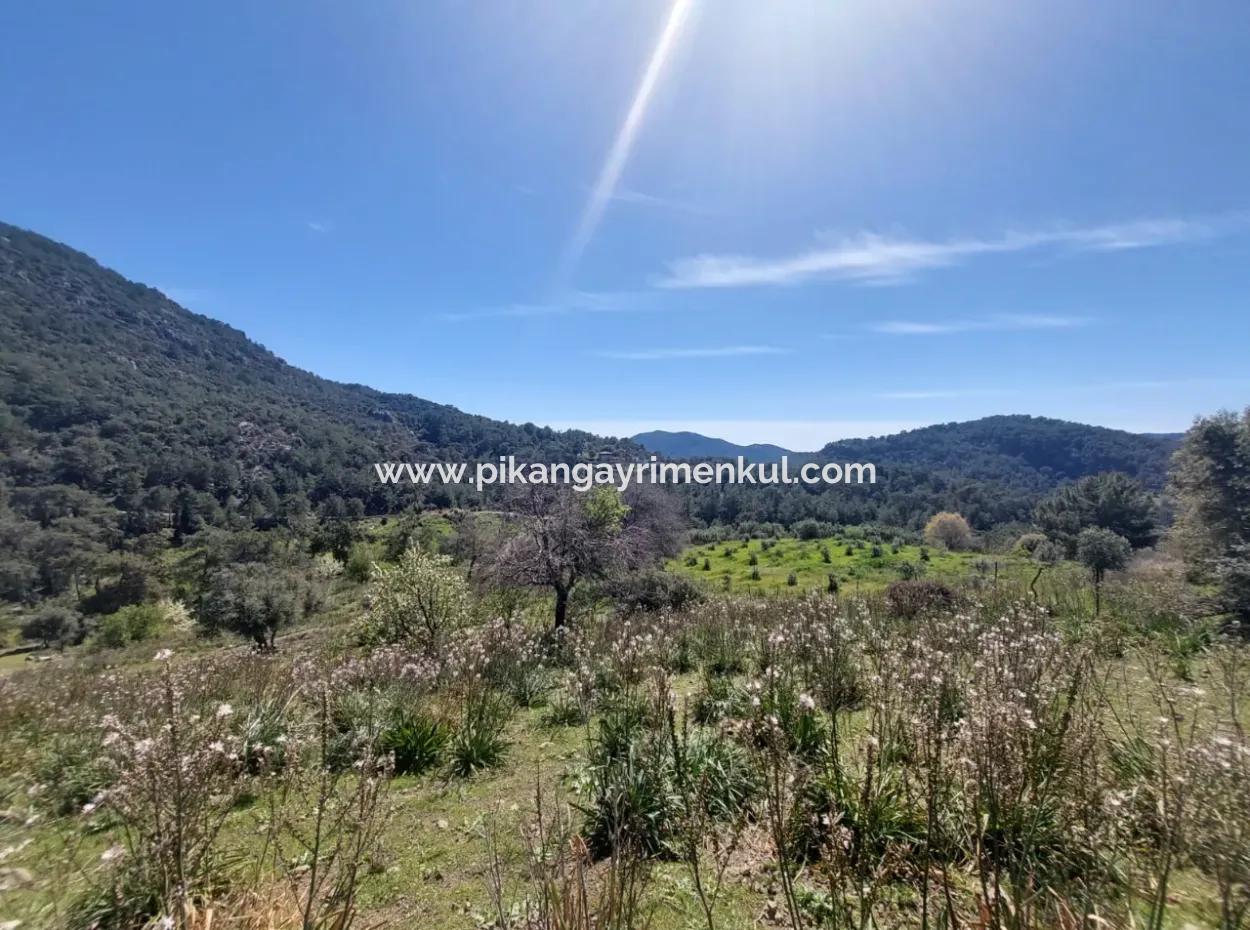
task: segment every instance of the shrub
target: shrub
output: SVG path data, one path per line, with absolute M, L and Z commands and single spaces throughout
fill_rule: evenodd
M 1016 542 L 1014 547 L 1017 551 L 1031 556 L 1039 546 L 1048 542 L 1048 538 L 1044 534 L 1035 532 L 1030 532 L 1020 536 Z
M 112 771 L 101 757 L 99 742 L 84 734 L 64 733 L 55 736 L 43 746 L 36 760 L 34 774 L 42 788 L 39 796 L 44 806 L 57 816 L 66 816 L 78 813 L 113 782 Z
M 364 583 L 368 581 L 372 574 L 373 559 L 368 545 L 364 543 L 355 543 L 351 548 L 344 566 L 344 574 L 350 579 L 358 583 Z
M 163 623 L 165 613 L 156 604 L 135 604 L 123 608 L 102 618 L 93 637 L 94 643 L 105 648 L 121 648 L 131 643 L 141 642 L 157 635 Z
M 571 726 L 583 725 L 587 719 L 587 714 L 581 702 L 573 694 L 561 689 L 550 703 L 547 711 L 543 718 L 544 724 L 554 727 Z
M 668 759 L 661 742 L 653 739 L 628 743 L 622 752 L 592 762 L 588 771 L 589 804 L 582 808 L 585 819 L 583 829 L 588 849 L 596 859 L 624 851 L 643 857 L 654 856 L 666 850 L 673 833 L 676 805 L 667 768 Z
M 627 612 L 658 612 L 662 610 L 684 610 L 702 599 L 703 591 L 687 577 L 656 569 L 649 569 L 624 575 L 607 586 L 607 591 L 621 609 Z
M 688 782 L 698 786 L 699 799 L 712 819 L 718 821 L 730 821 L 750 807 L 752 800 L 760 789 L 760 775 L 750 757 L 740 745 L 705 730 L 696 730 L 685 740 L 681 760 L 685 767 L 684 776 Z
M 955 595 L 952 589 L 938 581 L 914 579 L 895 582 L 887 587 L 886 598 L 887 604 L 892 614 L 905 619 L 912 619 L 922 614 L 949 609 L 954 605 Z
M 959 514 L 945 511 L 936 514 L 929 520 L 924 529 L 924 536 L 931 544 L 944 546 L 946 549 L 954 551 L 967 548 L 972 542 L 972 530 L 966 520 Z
M 241 769 L 248 775 L 253 775 L 280 770 L 286 763 L 287 723 L 284 703 L 276 700 L 265 700 L 248 707 L 246 718 L 240 728 L 241 744 L 239 753 Z
M 466 700 L 461 723 L 451 737 L 449 748 L 450 767 L 453 774 L 467 778 L 485 769 L 496 767 L 504 761 L 508 746 L 504 732 L 512 712 L 505 697 L 492 692 L 482 691 L 470 695 Z
M 80 641 L 82 628 L 81 619 L 76 612 L 68 608 L 56 605 L 49 605 L 40 608 L 29 618 L 21 624 L 20 631 L 23 638 L 32 641 L 40 641 L 45 648 L 55 645 L 62 646 Z
M 260 649 L 273 649 L 278 630 L 292 622 L 307 607 L 304 598 L 307 586 L 292 575 L 273 566 L 256 563 L 223 566 L 212 574 L 198 608 L 198 619 L 207 632 L 228 631 L 251 638 Z
M 376 568 L 376 594 L 362 630 L 364 640 L 375 643 L 413 643 L 431 655 L 439 653 L 450 633 L 464 626 L 470 618 L 470 591 L 462 573 L 452 566 L 450 558 L 430 553 L 413 546 L 403 554 L 396 565 Z
M 429 713 L 420 710 L 399 706 L 393 710 L 378 740 L 379 752 L 394 756 L 394 773 L 410 775 L 419 774 L 437 766 L 440 762 L 449 738 L 449 728 Z
M 705 674 L 702 687 L 694 699 L 693 708 L 693 716 L 697 723 L 707 725 L 724 719 L 742 715 L 746 698 L 729 677 Z
M 791 825 L 794 847 L 808 859 L 820 859 L 836 849 L 853 860 L 853 864 L 883 862 L 892 851 L 896 858 L 924 842 L 926 828 L 924 808 L 911 803 L 900 769 L 890 766 L 873 766 L 868 759 L 869 774 L 859 776 L 845 768 L 837 775 L 822 776 L 812 780 L 801 793 Z M 842 846 L 849 839 L 849 847 Z

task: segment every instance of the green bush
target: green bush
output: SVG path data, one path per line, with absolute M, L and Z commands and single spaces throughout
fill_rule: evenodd
M 164 614 L 160 607 L 154 604 L 135 604 L 123 608 L 102 618 L 97 626 L 93 641 L 97 645 L 106 648 L 121 648 L 129 644 L 144 641 L 153 637 L 159 633 L 164 621 Z
M 370 580 L 374 560 L 369 546 L 364 543 L 355 543 L 350 550 L 344 568 L 344 574 L 350 579 L 359 583 L 364 583 Z
M 60 817 L 77 814 L 112 783 L 112 773 L 102 760 L 100 748 L 96 740 L 80 734 L 65 733 L 56 735 L 42 747 L 35 764 L 35 776 L 43 787 L 40 797 L 44 807 Z
M 416 709 L 401 706 L 395 708 L 380 735 L 378 743 L 380 751 L 393 756 L 395 773 L 402 775 L 416 775 L 435 767 L 440 763 L 449 739 L 449 727 L 430 714 Z
M 462 721 L 450 738 L 449 753 L 450 768 L 453 774 L 467 778 L 483 770 L 499 766 L 505 758 L 508 746 L 504 732 L 511 715 L 511 707 L 505 697 L 493 692 L 481 692 L 471 695 L 466 701 Z

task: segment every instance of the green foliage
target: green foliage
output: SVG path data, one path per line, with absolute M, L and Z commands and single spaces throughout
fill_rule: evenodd
M 24 639 L 39 642 L 46 647 L 54 645 L 62 646 L 80 640 L 82 633 L 82 619 L 74 610 L 58 605 L 47 605 L 38 609 L 21 623 L 20 631 Z
M 493 692 L 483 691 L 470 695 L 465 701 L 462 717 L 458 726 L 452 734 L 448 748 L 449 765 L 452 773 L 460 777 L 470 777 L 480 771 L 501 765 L 506 757 L 508 746 L 504 731 L 511 716 L 511 709 L 506 698 Z
M 278 632 L 304 614 L 308 585 L 292 573 L 278 571 L 274 567 L 253 563 L 222 566 L 211 575 L 197 610 L 197 619 L 207 632 L 229 631 L 252 639 L 259 648 L 272 649 Z
M 393 757 L 395 774 L 413 775 L 422 773 L 439 765 L 450 736 L 447 725 L 427 712 L 401 704 L 393 709 L 378 738 L 378 747 L 380 751 Z
M 107 648 L 120 648 L 132 643 L 141 642 L 151 638 L 159 633 L 164 622 L 164 611 L 156 604 L 135 604 L 123 608 L 101 619 L 96 629 L 93 640 L 97 645 Z
M 1108 529 L 1096 527 L 1088 527 L 1081 531 L 1077 538 L 1077 558 L 1091 573 L 1096 583 L 1101 583 L 1107 571 L 1119 570 L 1125 567 L 1131 555 L 1131 547 L 1128 540 Z
M 42 787 L 40 798 L 43 805 L 54 815 L 63 816 L 78 814 L 112 783 L 112 773 L 102 758 L 96 733 L 61 733 L 55 735 L 41 747 L 35 765 L 35 775 Z
M 1063 487 L 1039 503 L 1034 515 L 1034 520 L 1047 537 L 1060 544 L 1069 558 L 1075 557 L 1080 533 L 1087 528 L 1103 528 L 1126 539 L 1133 549 L 1152 545 L 1157 537 L 1154 501 L 1137 482 L 1122 473 L 1108 472 L 1085 477 L 1074 483 Z
M 634 612 L 657 612 L 663 610 L 685 610 L 704 598 L 704 591 L 687 577 L 655 568 L 648 568 L 637 572 L 630 572 L 609 580 L 604 586 L 605 591 L 622 610 Z
M 1216 583 L 1222 608 L 1242 623 L 1243 633 L 1250 630 L 1250 408 L 1240 416 L 1227 412 L 1199 419 L 1186 435 L 1175 460 L 1172 482 L 1179 510 L 1175 534 L 1193 574 Z
M 280 529 L 307 538 L 346 561 L 359 517 L 395 513 L 414 505 L 450 506 L 479 499 L 470 489 L 381 484 L 367 463 L 412 460 L 415 439 L 442 460 L 492 459 L 508 453 L 523 461 L 573 461 L 589 457 L 637 454 L 639 448 L 583 433 L 509 424 L 418 398 L 329 381 L 292 367 L 232 327 L 183 309 L 153 288 L 130 282 L 81 253 L 31 232 L 0 223 L 0 480 L 8 499 L 0 509 L 0 598 L 29 603 L 74 592 L 118 546 L 150 555 L 193 540 L 212 528 Z M 141 598 L 128 596 L 84 609 L 104 615 Z
M 430 553 L 412 546 L 394 566 L 377 566 L 375 570 L 376 585 L 373 602 L 361 626 L 361 638 L 368 643 L 410 643 L 434 655 L 443 645 L 448 635 L 464 626 L 471 618 L 471 599 L 468 585 L 460 571 L 454 568 L 449 557 Z
M 364 543 L 356 543 L 351 547 L 344 565 L 344 574 L 350 579 L 358 583 L 365 583 L 371 579 L 374 560 L 371 548 Z

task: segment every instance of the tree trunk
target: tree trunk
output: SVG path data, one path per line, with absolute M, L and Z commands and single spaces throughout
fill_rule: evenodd
M 1044 566 L 1039 566 L 1031 582 L 1029 587 L 1033 600 L 1037 602 L 1038 596 L 1035 587 L 1044 570 Z
M 555 591 L 556 597 L 555 606 L 554 628 L 557 630 L 564 630 L 567 620 L 567 612 L 570 590 L 563 586 L 556 586 Z

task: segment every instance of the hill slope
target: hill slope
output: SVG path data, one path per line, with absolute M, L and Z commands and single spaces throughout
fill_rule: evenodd
M 639 452 L 638 448 L 581 432 L 499 422 L 425 400 L 326 380 L 287 364 L 231 327 L 185 310 L 158 292 L 102 267 L 88 256 L 36 234 L 0 223 L 0 597 L 36 587 L 52 593 L 93 550 L 113 550 L 146 536 L 193 531 L 204 525 L 261 526 L 313 517 L 387 513 L 422 499 L 413 487 L 384 487 L 372 476 L 371 462 L 491 457 L 506 453 L 547 461 Z M 435 504 L 452 504 L 456 493 L 433 487 L 425 493 Z
M 739 455 L 752 462 L 776 462 L 784 455 L 796 461 L 811 458 L 811 453 L 797 453 L 773 444 L 757 444 L 743 445 L 689 431 L 676 431 L 655 430 L 634 435 L 630 440 L 649 451 L 674 459 L 736 459 Z
M 873 522 L 918 529 L 933 512 L 945 509 L 959 511 L 980 529 L 1007 522 L 1027 522 L 1037 501 L 1062 484 L 1082 476 L 1107 471 L 1124 471 L 1155 491 L 1162 489 L 1178 436 L 1144 435 L 1033 416 L 994 416 L 973 421 L 938 425 L 882 437 L 836 441 L 814 454 L 818 461 L 874 463 L 879 481 L 872 487 L 806 487 L 793 494 L 776 488 L 684 489 L 694 515 L 706 522 L 762 521 L 788 524 L 809 517 L 837 524 Z
M 994 480 L 1010 473 L 1015 480 L 1045 488 L 1097 472 L 1122 471 L 1142 482 L 1147 488 L 1160 489 L 1165 484 L 1169 459 L 1179 442 L 1179 435 L 1139 434 L 1048 418 L 1023 415 L 999 415 L 966 422 L 940 424 L 882 437 L 842 440 L 829 443 L 816 454 L 821 461 L 871 461 L 897 468 L 916 468 L 959 475 L 972 480 Z

